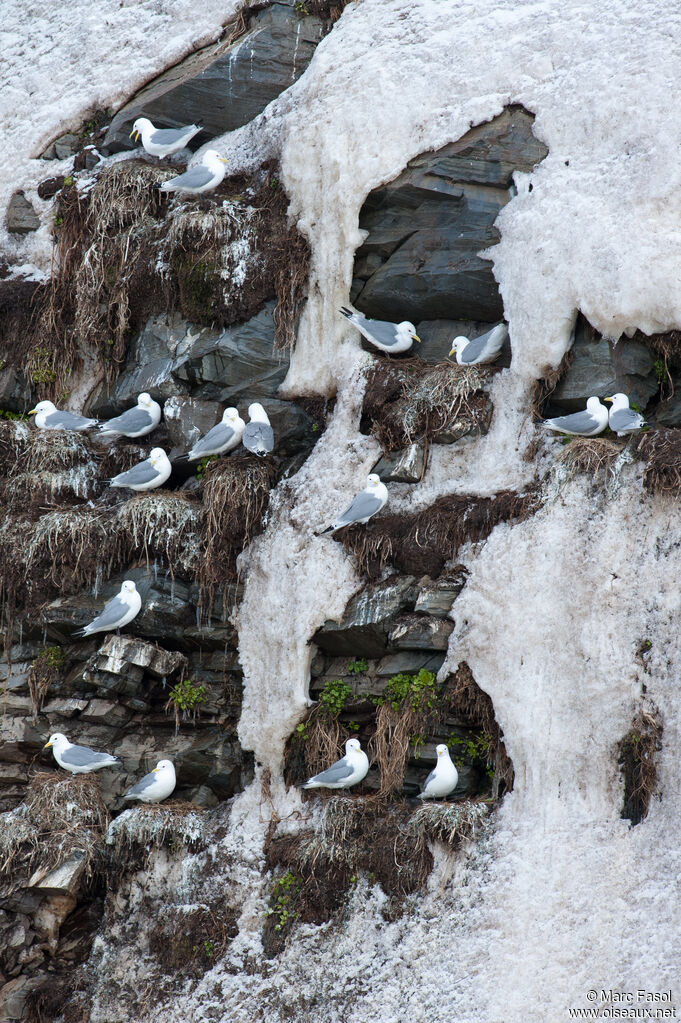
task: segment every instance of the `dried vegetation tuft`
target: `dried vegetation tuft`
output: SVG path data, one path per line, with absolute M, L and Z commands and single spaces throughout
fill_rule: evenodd
M 651 799 L 657 784 L 657 753 L 663 748 L 661 743 L 663 727 L 658 715 L 641 709 L 634 719 L 631 728 L 618 744 L 619 762 L 624 784 L 624 796 L 621 817 L 632 821 L 632 826 L 639 824 L 648 814 Z

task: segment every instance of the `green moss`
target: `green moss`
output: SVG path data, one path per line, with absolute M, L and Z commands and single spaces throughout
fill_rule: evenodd
M 327 681 L 319 697 L 319 703 L 330 716 L 334 717 L 338 717 L 343 710 L 345 705 L 353 693 L 351 686 L 339 679 Z
M 494 775 L 494 770 L 490 762 L 493 754 L 493 744 L 490 736 L 483 732 L 467 739 L 463 739 L 453 734 L 448 738 L 448 744 L 453 754 L 452 759 L 457 767 L 470 766 L 476 768 L 488 778 L 492 779 Z
M 53 383 L 57 379 L 57 374 L 53 366 L 50 350 L 38 346 L 33 352 L 30 361 L 30 376 L 32 381 L 37 384 Z
M 61 646 L 51 646 L 43 649 L 34 661 L 34 665 L 40 663 L 49 668 L 57 670 L 61 668 L 65 662 L 65 656 Z
M 289 870 L 275 882 L 270 899 L 270 903 L 266 916 L 275 918 L 274 930 L 278 932 L 289 930 L 295 920 L 299 918 L 299 914 L 295 908 L 302 885 L 302 880 Z
M 184 315 L 199 322 L 209 322 L 213 319 L 214 306 L 220 301 L 221 291 L 219 270 L 214 263 L 207 259 L 200 259 L 176 249 L 172 254 L 171 261 L 177 276 L 181 295 Z
M 665 360 L 659 356 L 654 362 L 653 366 L 658 384 L 662 384 L 666 376 L 666 371 Z
M 394 710 L 398 711 L 406 702 L 412 711 L 430 711 L 435 707 L 437 694 L 436 675 L 422 668 L 417 674 L 400 673 L 391 677 L 386 685 L 383 697 L 378 701 L 379 703 L 390 702 Z
M 26 414 L 22 413 L 17 413 L 7 410 L 0 409 L 0 417 L 1 417 L 9 421 L 28 421 L 30 417 Z
M 217 460 L 219 456 L 217 455 L 209 455 L 200 460 L 197 464 L 196 475 L 197 479 L 202 480 L 207 466 L 213 461 Z

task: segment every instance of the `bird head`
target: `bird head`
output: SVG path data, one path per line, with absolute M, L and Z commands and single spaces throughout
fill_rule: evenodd
M 46 414 L 56 411 L 55 405 L 51 401 L 45 400 L 38 403 L 35 408 L 29 411 L 28 415 L 41 414 L 39 413 Z
M 222 156 L 216 149 L 210 149 L 205 151 L 203 155 L 203 162 L 207 163 L 209 161 L 217 161 L 227 165 L 228 160 Z
M 228 422 L 235 422 L 239 419 L 239 414 L 237 409 L 233 407 L 229 407 L 224 410 L 223 417 L 223 421 Z
M 154 467 L 165 460 L 166 456 L 164 449 L 160 448 L 155 448 L 150 451 L 149 459 L 151 463 Z
M 129 137 L 134 137 L 136 142 L 144 131 L 148 128 L 153 128 L 153 126 L 147 118 L 137 118 L 133 124 Z
M 138 405 L 148 409 L 152 404 L 152 400 L 150 395 L 146 392 L 142 392 L 142 393 L 138 395 Z
M 447 745 L 443 744 L 438 744 L 436 747 L 436 751 L 438 758 L 440 758 L 448 754 L 448 749 Z
M 359 740 L 352 738 L 346 741 L 345 747 L 346 753 L 356 752 L 361 751 L 361 746 Z
M 136 586 L 134 582 L 135 581 L 127 580 L 122 583 L 121 588 L 121 594 L 131 594 L 136 592 Z
M 55 746 L 61 745 L 69 741 L 63 733 L 55 733 L 50 736 L 48 741 L 43 748 L 46 749 Z
M 612 404 L 613 406 L 629 406 L 629 397 L 623 393 L 619 392 L 611 396 L 603 398 L 604 403 Z
M 462 350 L 468 345 L 469 341 L 465 336 L 458 336 L 453 340 L 451 349 L 449 353 L 450 356 L 457 354 Z
M 173 765 L 171 761 L 166 759 L 164 759 L 158 762 L 152 773 L 156 773 L 170 769 L 173 769 Z
M 381 483 L 380 477 L 374 473 L 370 473 L 367 478 L 367 488 L 374 488 L 380 485 Z
M 416 329 L 413 323 L 409 321 L 404 321 L 397 325 L 397 330 L 399 335 L 405 335 L 420 343 L 421 339 L 416 333 Z
M 257 422 L 263 422 L 269 424 L 269 419 L 263 406 L 259 403 L 251 403 L 248 408 L 248 413 L 251 420 Z

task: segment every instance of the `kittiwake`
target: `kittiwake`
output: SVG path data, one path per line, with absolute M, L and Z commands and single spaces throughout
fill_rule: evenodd
M 115 487 L 129 488 L 138 492 L 145 492 L 161 486 L 167 481 L 172 471 L 172 466 L 163 448 L 153 448 L 150 453 L 148 458 L 109 480 L 110 486 Z
M 161 158 L 169 156 L 186 147 L 193 137 L 201 131 L 201 127 L 194 124 L 184 126 L 179 128 L 163 129 L 157 129 L 148 118 L 140 117 L 135 120 L 129 137 L 141 138 L 143 147 L 148 154 Z
M 551 430 L 566 434 L 588 437 L 597 435 L 603 432 L 608 424 L 608 410 L 600 401 L 598 397 L 592 396 L 587 400 L 586 410 L 571 414 L 542 421 L 540 425 Z
M 456 354 L 456 360 L 459 365 L 470 365 L 491 363 L 497 359 L 509 335 L 507 323 L 500 323 L 489 331 L 473 339 L 469 339 L 464 336 L 458 336 L 453 340 L 450 355 Z
M 246 424 L 239 414 L 236 408 L 231 407 L 224 410 L 222 420 L 208 431 L 204 436 L 194 444 L 187 457 L 189 461 L 197 460 L 208 456 L 224 454 L 238 446 L 242 438 Z
M 144 392 L 138 396 L 137 405 L 118 416 L 99 425 L 99 431 L 102 436 L 109 436 L 122 435 L 132 439 L 144 436 L 154 430 L 161 420 L 161 409 L 159 404 L 151 398 L 148 393 Z
M 160 191 L 168 192 L 183 191 L 195 194 L 204 194 L 210 192 L 220 184 L 225 176 L 227 160 L 216 151 L 211 149 L 206 151 L 201 158 L 201 162 L 189 168 L 185 173 L 165 181 L 160 187 Z
M 84 774 L 93 772 L 109 766 L 120 766 L 120 759 L 107 753 L 96 752 L 88 747 L 72 744 L 63 733 L 53 733 L 43 748 L 51 748 L 56 762 L 63 768 L 73 774 Z
M 343 789 L 355 785 L 364 779 L 369 769 L 369 762 L 366 753 L 362 751 L 359 741 L 352 737 L 345 744 L 346 755 L 327 769 L 308 779 L 301 787 L 305 789 L 321 787 L 335 789 Z
M 35 415 L 35 425 L 42 430 L 58 430 L 83 431 L 98 425 L 98 420 L 65 411 L 60 411 L 50 400 L 45 400 L 38 403 L 35 408 L 29 411 L 28 415 Z
M 612 403 L 609 412 L 609 426 L 611 431 L 615 432 L 619 436 L 637 432 L 645 425 L 645 420 L 642 415 L 629 407 L 629 397 L 623 393 L 619 392 L 602 400 L 607 403 Z
M 141 609 L 141 597 L 133 581 L 127 580 L 122 583 L 120 591 L 105 606 L 101 614 L 81 630 L 76 631 L 74 635 L 88 636 L 96 632 L 111 631 L 121 628 L 133 620 Z
M 322 531 L 324 533 L 333 532 L 345 526 L 356 523 L 365 523 L 384 506 L 388 498 L 388 492 L 386 487 L 381 481 L 377 474 L 371 473 L 367 478 L 367 487 L 355 497 L 350 505 L 336 520 L 333 525 Z
M 436 746 L 437 760 L 435 767 L 426 778 L 419 795 L 421 799 L 446 797 L 453 791 L 458 782 L 458 772 L 450 756 L 448 748 L 444 743 Z
M 395 354 L 404 352 L 411 348 L 413 341 L 421 342 L 414 325 L 408 321 L 404 321 L 398 324 L 386 321 L 370 319 L 345 307 L 341 307 L 340 311 L 360 332 L 372 345 L 382 351 L 391 354 Z
M 176 787 L 176 775 L 173 763 L 169 760 L 165 759 L 158 762 L 157 766 L 124 794 L 123 799 L 136 799 L 146 803 L 158 803 L 170 796 Z
M 274 434 L 267 414 L 261 403 L 253 403 L 248 407 L 249 422 L 245 427 L 242 437 L 242 444 L 246 449 L 255 454 L 262 457 L 272 452 L 274 444 Z

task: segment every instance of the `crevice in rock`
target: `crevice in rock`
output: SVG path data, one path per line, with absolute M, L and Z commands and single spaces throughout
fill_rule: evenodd
M 648 814 L 651 799 L 656 792 L 657 780 L 657 754 L 662 748 L 661 744 L 663 728 L 658 712 L 641 709 L 633 719 L 631 728 L 618 743 L 618 760 L 624 788 L 621 817 L 630 820 L 633 827 L 642 822 Z

